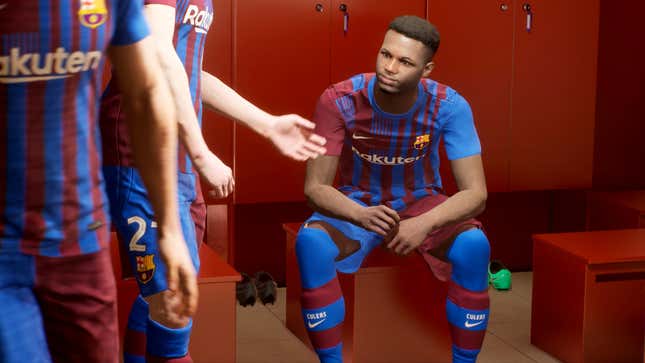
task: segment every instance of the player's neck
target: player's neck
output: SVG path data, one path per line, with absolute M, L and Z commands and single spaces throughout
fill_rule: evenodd
M 375 102 L 376 102 L 379 108 L 385 112 L 393 114 L 403 114 L 408 112 L 413 107 L 417 100 L 418 96 L 418 88 L 416 87 L 408 91 L 396 93 L 386 93 L 377 86 L 375 86 L 374 93 Z

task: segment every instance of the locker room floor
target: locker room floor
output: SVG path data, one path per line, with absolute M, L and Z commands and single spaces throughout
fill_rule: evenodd
M 479 363 L 558 363 L 558 360 L 530 344 L 529 338 L 530 328 L 532 272 L 513 273 L 513 286 L 510 292 L 500 292 L 491 288 L 491 316 L 483 348 L 478 360 Z M 285 300 L 286 288 L 280 288 L 276 306 L 256 304 L 252 307 L 244 308 L 238 305 L 237 316 L 237 363 L 317 363 L 316 355 L 303 344 L 284 326 L 285 314 Z

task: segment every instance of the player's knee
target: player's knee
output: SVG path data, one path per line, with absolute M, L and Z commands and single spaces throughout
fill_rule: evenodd
M 325 231 L 309 227 L 305 227 L 300 230 L 296 239 L 295 250 L 298 262 L 303 287 L 308 288 L 314 288 L 322 285 L 332 279 L 336 275 L 334 261 L 339 252 L 338 248 Z
M 448 254 L 451 264 L 458 266 L 471 266 L 475 263 L 479 265 L 482 264 L 487 264 L 490 257 L 490 245 L 488 239 L 481 229 L 474 228 L 458 234 Z
M 190 324 L 190 319 L 186 317 L 182 317 L 173 312 L 166 302 L 168 298 L 169 291 L 163 291 L 144 298 L 148 304 L 149 310 L 149 315 L 150 319 L 167 328 L 174 329 L 180 329 L 185 327 Z
M 333 262 L 339 252 L 338 248 L 327 233 L 323 230 L 307 227 L 301 229 L 297 236 L 295 248 L 299 263 L 308 262 L 315 260 L 323 262 Z
M 472 291 L 478 291 L 485 290 L 487 285 L 487 269 L 490 256 L 490 246 L 487 238 L 481 229 L 472 229 L 461 233 L 457 236 L 448 254 L 449 259 L 452 264 L 452 279 L 459 285 Z

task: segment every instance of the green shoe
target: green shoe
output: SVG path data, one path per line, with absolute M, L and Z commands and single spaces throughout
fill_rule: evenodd
M 492 284 L 495 289 L 500 290 L 509 290 L 511 287 L 512 278 L 511 277 L 511 272 L 503 265 L 501 261 L 497 260 L 494 260 L 489 263 L 488 270 L 489 283 Z

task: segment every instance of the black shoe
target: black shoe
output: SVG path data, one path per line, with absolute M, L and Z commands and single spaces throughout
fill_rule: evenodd
M 255 274 L 255 285 L 257 292 L 258 297 L 264 305 L 269 304 L 274 304 L 276 300 L 277 292 L 276 293 L 277 284 L 269 273 L 264 271 L 260 271 Z
M 241 306 L 245 307 L 254 305 L 257 297 L 257 294 L 254 282 L 248 274 L 241 272 L 242 280 L 236 283 L 236 296 L 237 300 Z

